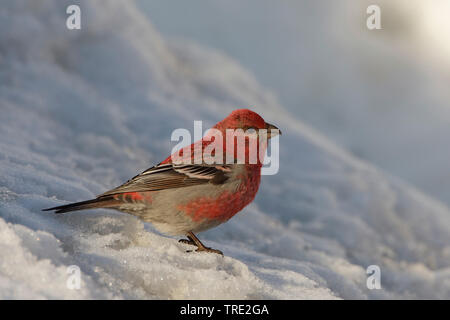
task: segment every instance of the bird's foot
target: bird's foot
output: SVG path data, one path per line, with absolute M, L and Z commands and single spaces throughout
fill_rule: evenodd
M 190 245 L 196 246 L 195 242 L 189 239 L 181 239 L 177 242 L 185 244 Z
M 199 252 L 203 252 L 201 251 L 206 252 L 215 253 L 223 256 L 223 252 L 219 250 L 210 248 L 208 247 L 204 247 L 205 246 L 201 247 L 198 247 L 198 249 L 194 251 Z
M 195 246 L 197 247 L 196 252 L 209 252 L 218 254 L 223 256 L 223 252 L 219 250 L 210 248 L 203 245 L 197 238 L 195 239 L 188 235 L 187 238 L 189 239 L 180 239 L 179 242 L 185 244 Z M 193 252 L 193 250 L 188 250 L 185 252 Z

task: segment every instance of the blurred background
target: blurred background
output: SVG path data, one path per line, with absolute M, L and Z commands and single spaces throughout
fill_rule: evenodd
M 275 93 L 280 101 L 290 112 L 354 154 L 413 184 L 419 188 L 446 203 L 450 204 L 450 57 L 450 1 L 446 0 L 335 1 L 259 0 L 228 1 L 214 0 L 170 1 L 151 1 L 139 0 L 138 4 L 159 31 L 167 37 L 178 40 L 187 39 L 202 45 L 215 48 L 229 55 L 254 74 L 258 81 Z M 381 9 L 381 30 L 370 30 L 366 27 L 367 7 L 371 4 L 378 4 Z
M 0 13 L 0 299 L 24 298 L 236 299 L 333 299 L 450 298 L 450 151 L 448 139 L 450 132 L 450 29 L 449 0 L 403 0 L 375 1 L 381 9 L 381 30 L 368 30 L 366 25 L 368 1 L 208 0 L 179 1 L 3 0 Z M 254 202 L 227 223 L 201 234 L 207 245 L 223 250 L 230 259 L 187 255 L 177 239 L 164 236 L 133 216 L 102 210 L 56 215 L 40 211 L 44 208 L 89 199 L 120 184 L 165 158 L 175 144 L 168 139 L 175 128 L 192 128 L 193 120 L 203 120 L 205 129 L 239 107 L 251 108 L 281 128 L 279 174 L 264 177 Z M 72 265 L 80 266 L 85 284 L 81 291 L 66 288 L 67 268 Z M 382 268 L 382 290 L 368 290 L 366 268 L 375 264 Z M 81 30 L 66 28 L 67 6 L 75 4 L 81 6 Z

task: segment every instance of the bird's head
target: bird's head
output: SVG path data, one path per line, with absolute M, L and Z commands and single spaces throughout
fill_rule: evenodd
M 237 109 L 230 114 L 226 118 L 215 125 L 214 128 L 224 131 L 227 129 L 241 129 L 245 131 L 253 129 L 259 134 L 259 129 L 267 129 L 267 137 L 270 138 L 276 135 L 281 135 L 281 131 L 275 126 L 271 124 L 266 122 L 259 114 L 248 109 Z
M 247 109 L 238 109 L 233 112 L 206 132 L 205 136 L 200 140 L 186 147 L 175 153 L 163 162 L 173 161 L 173 157 L 177 157 L 180 162 L 186 161 L 188 162 L 195 158 L 202 162 L 208 159 L 208 163 L 228 163 L 229 159 L 233 163 L 257 164 L 259 168 L 263 162 L 268 140 L 277 135 L 281 135 L 281 131 L 275 126 L 266 122 L 259 114 Z M 198 154 L 195 150 L 203 151 Z M 227 158 L 231 155 L 231 159 Z

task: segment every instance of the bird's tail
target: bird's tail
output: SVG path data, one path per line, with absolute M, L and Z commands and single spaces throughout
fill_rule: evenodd
M 105 197 L 100 197 L 95 199 L 79 202 L 69 204 L 50 208 L 44 209 L 41 211 L 55 211 L 57 214 L 81 210 L 99 208 L 109 208 L 114 207 L 118 205 L 118 201 L 111 196 L 107 196 Z

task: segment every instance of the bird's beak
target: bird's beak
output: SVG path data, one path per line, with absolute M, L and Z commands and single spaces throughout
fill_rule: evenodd
M 269 139 L 274 136 L 278 135 L 282 135 L 282 133 L 280 129 L 273 125 L 269 123 L 266 123 L 267 135 L 267 136 Z

